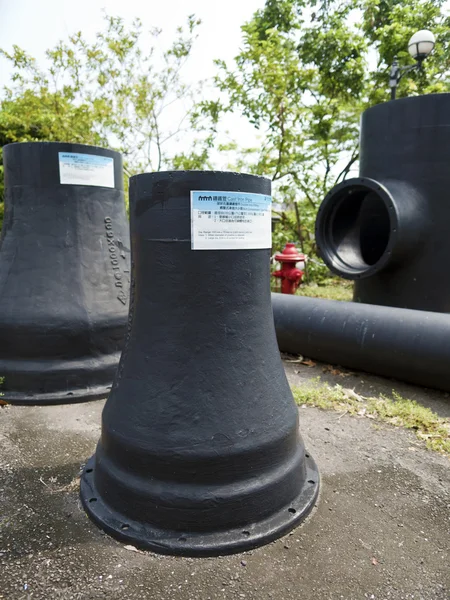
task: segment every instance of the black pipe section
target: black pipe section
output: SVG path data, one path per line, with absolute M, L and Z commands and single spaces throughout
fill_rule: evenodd
M 271 181 L 261 177 L 232 173 L 190 171 L 144 174 L 130 178 L 130 209 L 133 269 L 129 330 L 114 386 L 103 410 L 102 435 L 94 457 L 88 461 L 81 480 L 81 500 L 89 516 L 104 530 L 124 542 L 163 553 L 199 556 L 236 552 L 267 543 L 296 526 L 312 508 L 319 489 L 319 474 L 312 458 L 305 451 L 298 429 L 298 414 L 277 350 L 270 300 L 270 249 L 248 249 L 244 239 L 239 249 L 191 250 L 191 218 L 190 197 L 192 191 L 203 191 L 206 211 L 202 217 L 208 219 L 208 202 L 236 191 L 244 203 L 254 194 L 270 195 Z M 217 219 L 234 219 L 220 210 Z M 217 243 L 222 246 L 234 238 L 224 237 Z
M 361 304 L 278 294 L 274 293 L 271 298 L 278 344 L 281 351 L 303 355 L 327 363 L 331 363 L 396 379 L 427 387 L 450 391 L 450 316 L 433 312 Z
M 0 376 L 4 377 L 2 398 L 12 404 L 46 404 L 75 402 L 104 397 L 108 394 L 118 364 L 126 330 L 129 288 L 129 234 L 124 202 L 121 154 L 103 148 L 67 143 L 18 143 L 5 146 L 3 150 L 5 182 L 5 215 L 0 246 Z
M 450 312 L 450 276 L 448 276 L 450 204 L 447 200 L 450 181 L 448 158 L 450 151 L 450 94 L 432 94 L 389 102 L 369 108 L 362 115 L 360 143 L 360 177 L 345 181 L 331 190 L 320 206 L 316 222 L 316 238 L 320 254 L 330 270 L 342 277 L 355 280 L 354 301 L 365 303 L 438 312 Z

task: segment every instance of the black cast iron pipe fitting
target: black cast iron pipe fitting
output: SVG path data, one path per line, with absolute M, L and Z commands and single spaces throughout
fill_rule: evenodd
M 348 180 L 338 185 L 327 195 L 319 209 L 316 224 L 316 239 L 320 254 L 330 270 L 342 277 L 355 280 L 354 300 L 365 303 L 440 312 L 450 312 L 450 277 L 446 275 L 450 253 L 450 203 L 447 199 L 450 182 L 448 159 L 450 148 L 450 94 L 437 94 L 403 99 L 374 106 L 365 111 L 362 116 L 360 150 L 360 177 Z
M 130 217 L 133 267 L 129 331 L 116 378 L 102 415 L 102 435 L 94 457 L 88 461 L 81 480 L 81 499 L 88 514 L 99 526 L 118 539 L 157 552 L 186 555 L 214 555 L 246 550 L 272 540 L 296 526 L 313 507 L 319 488 L 319 474 L 311 456 L 306 454 L 298 429 L 298 414 L 277 350 L 270 300 L 269 249 L 247 249 L 245 239 L 239 249 L 191 250 L 191 192 L 195 190 L 226 197 L 227 191 L 244 197 L 254 194 L 270 195 L 270 180 L 237 173 L 183 171 L 141 174 L 130 179 Z
M 105 397 L 110 389 L 119 360 L 126 329 L 129 288 L 129 233 L 124 202 L 122 158 L 120 154 L 107 149 L 77 144 L 40 142 L 9 144 L 3 148 L 5 180 L 5 215 L 0 245 L 0 376 L 4 377 L 2 396 L 8 403 L 27 404 L 69 403 Z

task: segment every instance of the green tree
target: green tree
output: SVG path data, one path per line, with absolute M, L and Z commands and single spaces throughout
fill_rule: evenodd
M 146 34 L 137 18 L 128 28 L 121 18 L 107 16 L 105 30 L 98 33 L 93 43 L 87 43 L 80 31 L 47 52 L 48 66 L 43 69 L 19 47 L 14 46 L 12 51 L 0 50 L 0 54 L 9 61 L 12 67 L 11 82 L 0 98 L 0 142 L 35 140 L 53 140 L 106 145 L 123 153 L 126 175 L 147 170 L 156 171 L 173 165 L 200 168 L 207 164 L 214 136 L 214 123 L 196 108 L 195 87 L 183 83 L 182 70 L 191 53 L 197 34 L 198 20 L 189 16 L 186 26 L 178 28 L 173 43 L 164 51 L 158 51 L 160 31 L 155 29 Z M 170 149 L 170 143 L 182 135 L 190 140 L 190 150 L 185 154 Z
M 414 63 L 407 50 L 408 41 L 412 34 L 421 29 L 431 29 L 438 40 L 433 53 L 426 60 L 421 71 L 413 73 L 402 79 L 397 93 L 398 97 L 429 93 L 444 93 L 450 91 L 450 16 L 446 8 L 447 0 L 365 0 L 360 2 L 362 17 L 359 27 L 368 40 L 375 59 L 368 77 L 366 94 L 370 105 L 387 100 L 388 96 L 387 82 L 389 69 L 396 54 L 401 64 L 406 65 Z
M 95 122 L 93 113 L 87 105 L 83 104 L 76 106 L 60 93 L 51 93 L 44 89 L 34 91 L 26 89 L 19 95 L 14 95 L 11 90 L 6 90 L 0 106 L 0 202 L 3 202 L 4 187 L 3 182 L 3 161 L 2 150 L 3 146 L 10 143 L 30 141 L 66 141 L 93 144 L 103 144 L 107 141 L 95 131 Z M 3 203 L 0 207 L 1 215 L 3 214 Z
M 216 83 L 227 99 L 218 106 L 217 101 L 204 104 L 204 110 L 242 113 L 261 135 L 259 147 L 243 149 L 237 161 L 237 167 L 270 177 L 274 183 L 274 190 L 282 215 L 282 230 L 277 229 L 279 242 L 283 230 L 287 239 L 297 241 L 306 253 L 313 256 L 316 252 L 313 231 L 318 206 L 328 190 L 347 176 L 358 160 L 358 143 L 359 115 L 368 105 L 388 99 L 388 71 L 395 53 L 404 65 L 411 61 L 406 49 L 409 37 L 419 28 L 432 29 L 437 35 L 438 45 L 432 58 L 426 61 L 424 71 L 401 82 L 399 96 L 448 90 L 448 42 L 450 21 L 441 8 L 443 1 L 435 0 L 267 0 L 264 9 L 257 11 L 251 21 L 243 25 L 243 47 L 231 67 L 218 60 L 219 72 Z

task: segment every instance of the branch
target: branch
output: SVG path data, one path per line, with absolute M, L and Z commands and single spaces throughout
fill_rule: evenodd
M 156 141 L 156 146 L 158 154 L 158 162 L 156 171 L 159 172 L 161 168 L 162 154 L 161 144 L 160 133 L 157 118 L 154 109 L 152 109 L 152 114 L 154 122 L 155 135 Z
M 296 217 L 298 231 L 298 235 L 302 250 L 303 252 L 303 237 L 301 229 L 301 222 L 299 210 L 297 202 L 294 202 L 294 205 Z
M 180 121 L 179 120 L 178 126 L 175 130 L 167 135 L 164 139 L 160 140 L 160 144 L 162 145 L 163 144 L 174 136 L 178 134 L 183 131 L 187 131 L 187 129 L 183 129 L 182 126 L 183 122 L 190 116 L 189 112 L 186 112 L 185 114 Z
M 285 173 L 279 178 L 289 175 L 291 175 L 296 183 L 300 188 L 313 208 L 316 210 L 317 206 L 315 202 L 309 193 L 308 189 L 307 188 L 300 180 L 298 176 L 295 172 L 290 171 Z
M 279 113 L 280 123 L 280 127 L 281 139 L 278 150 L 278 157 L 275 172 L 272 178 L 272 182 L 276 180 L 281 166 L 283 149 L 284 149 L 285 138 L 284 117 L 284 108 L 282 102 L 281 104 Z
M 303 192 L 313 208 L 316 209 L 317 207 L 316 203 L 315 202 L 310 195 L 306 187 L 301 184 L 300 183 L 300 188 Z
M 343 180 L 344 180 L 348 174 L 352 166 L 359 158 L 359 153 L 357 149 L 355 149 L 350 160 L 345 167 L 338 176 L 335 181 L 334 185 L 337 185 L 342 176 Z
M 322 189 L 324 194 L 326 194 L 327 188 L 327 182 L 328 178 L 331 168 L 329 159 L 328 154 L 327 154 L 325 158 L 326 164 L 325 174 L 324 175 Z M 328 153 L 328 148 L 326 145 L 326 150 Z
M 128 167 L 124 166 L 123 167 L 124 173 L 125 173 L 127 177 L 131 177 L 133 174 Z

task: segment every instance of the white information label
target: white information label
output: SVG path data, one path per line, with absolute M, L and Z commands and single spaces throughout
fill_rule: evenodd
M 114 158 L 90 154 L 62 152 L 58 152 L 59 160 L 60 184 L 86 185 L 91 186 L 114 187 Z
M 241 192 L 207 191 L 191 191 L 191 249 L 196 250 L 246 249 L 271 248 L 271 196 L 260 194 Z

